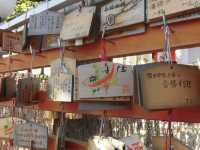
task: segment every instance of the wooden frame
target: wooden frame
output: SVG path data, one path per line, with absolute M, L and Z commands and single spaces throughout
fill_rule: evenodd
M 141 54 L 146 53 L 150 53 L 153 51 L 158 51 L 163 49 L 163 33 L 161 27 L 147 27 L 147 31 L 144 34 L 131 36 L 120 38 L 110 41 L 110 40 L 106 42 L 107 55 L 112 58 L 114 57 L 127 56 Z M 173 49 L 184 48 L 188 48 L 200 45 L 199 39 L 200 31 L 199 26 L 200 20 L 193 20 L 187 22 L 181 23 L 177 23 L 170 25 L 174 32 L 171 37 L 171 41 L 172 41 L 171 45 Z M 81 47 L 74 47 L 66 49 L 65 54 L 66 57 L 74 58 L 78 61 L 85 61 L 90 60 L 99 59 L 99 55 L 101 52 L 101 41 L 97 41 L 96 43 L 92 44 L 85 45 Z M 58 49 L 52 49 L 52 50 L 37 54 L 34 60 L 33 64 L 33 68 L 37 68 L 41 67 L 48 66 L 51 61 L 59 57 L 59 53 L 60 53 Z M 11 70 L 13 71 L 29 69 L 30 67 L 30 61 L 32 56 L 28 54 L 19 54 L 19 55 L 11 57 L 14 65 L 11 64 Z M 0 58 L 0 72 L 7 72 L 9 68 L 9 58 Z
M 163 47 L 163 35 L 161 27 L 147 27 L 147 32 L 143 34 L 116 39 L 110 42 L 106 42 L 107 52 L 108 56 L 112 58 L 115 57 L 141 54 L 144 53 L 150 53 L 153 51 L 160 51 Z M 114 108 L 107 111 L 109 116 L 122 117 L 145 118 L 143 119 L 163 120 L 180 121 L 189 122 L 200 122 L 200 111 L 199 107 L 192 108 L 188 108 L 174 109 L 170 111 L 145 112 L 143 108 L 134 105 L 132 109 L 126 109 L 128 108 L 120 109 L 123 111 L 119 111 L 119 108 Z M 187 48 L 196 46 L 200 45 L 199 39 L 200 31 L 199 26 L 200 20 L 195 20 L 182 23 L 177 23 L 170 25 L 174 32 L 172 36 L 172 49 L 183 48 Z M 99 59 L 100 49 L 101 51 L 100 41 L 96 42 L 96 43 L 66 50 L 64 56 L 77 59 L 79 62 L 82 61 L 92 60 Z M 36 106 L 30 107 L 35 109 L 48 110 L 61 112 L 62 111 L 69 112 L 84 113 L 102 115 L 104 111 L 100 110 L 95 111 L 93 110 L 79 110 L 80 102 L 72 103 L 64 103 L 64 110 L 62 107 L 62 103 L 60 103 L 45 101 Z M 36 68 L 48 66 L 51 61 L 59 57 L 59 49 L 52 49 L 52 50 L 45 52 L 37 54 L 33 63 L 33 68 Z M 30 58 L 33 56 L 26 54 L 19 54 L 19 55 L 11 57 L 13 64 L 11 64 L 11 71 L 25 70 L 30 68 Z M 0 58 L 0 71 L 1 73 L 9 71 L 9 58 Z M 4 107 L 8 106 L 12 107 L 14 101 L 9 101 L 11 102 L 0 103 L 0 106 Z

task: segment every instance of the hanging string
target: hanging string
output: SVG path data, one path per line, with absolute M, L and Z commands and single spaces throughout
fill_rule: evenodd
M 60 125 L 59 129 L 60 143 L 59 142 L 60 145 L 58 150 L 64 150 L 65 148 L 65 118 L 64 107 L 64 103 L 61 103 L 62 107 L 62 110 L 60 118 Z
M 99 136 L 103 136 L 104 131 L 106 122 L 106 112 L 105 110 L 100 120 L 100 125 Z
M 164 62 L 171 64 L 172 64 L 171 48 L 170 39 L 171 30 L 167 23 L 165 12 L 163 12 L 163 24 L 165 25 L 163 25 L 164 41 L 164 57 L 163 55 Z
M 8 57 L 9 61 L 9 62 L 8 66 L 9 64 L 8 68 L 9 66 L 8 70 L 10 77 L 11 75 L 11 64 L 13 63 L 12 60 L 11 55 L 12 57 L 12 53 L 9 49 L 9 59 Z
M 33 50 L 31 44 L 29 48 L 30 50 L 31 56 L 31 60 L 29 73 L 32 73 L 33 65 L 33 61 L 35 60 L 35 56 L 36 56 L 35 50 Z
M 60 54 L 61 66 L 61 73 L 68 73 L 68 70 L 66 66 L 65 65 L 64 59 L 65 51 L 65 41 L 61 39 L 59 39 L 60 50 Z

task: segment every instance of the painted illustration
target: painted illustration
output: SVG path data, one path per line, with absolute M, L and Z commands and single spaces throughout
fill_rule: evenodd
M 1 118 L 0 121 L 0 138 L 4 138 L 8 139 L 13 137 L 14 129 L 14 125 L 12 119 L 13 118 Z
M 132 67 L 127 65 L 115 64 L 111 62 L 98 62 L 100 63 L 95 63 L 87 65 L 83 65 L 78 68 L 79 82 L 79 97 L 82 98 L 86 98 L 105 97 L 115 97 L 128 96 L 132 96 L 133 94 L 133 78 Z

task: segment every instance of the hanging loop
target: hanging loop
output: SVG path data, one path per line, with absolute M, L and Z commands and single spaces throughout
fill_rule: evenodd
M 66 66 L 64 61 L 65 49 L 65 41 L 61 39 L 59 39 L 60 51 L 60 57 L 61 65 L 60 63 L 61 67 L 61 73 L 68 73 L 68 70 Z
M 164 41 L 164 47 L 163 60 L 164 62 L 172 64 L 171 48 L 170 38 L 171 30 L 167 23 L 166 15 L 165 14 L 165 10 L 163 13 L 163 25 Z

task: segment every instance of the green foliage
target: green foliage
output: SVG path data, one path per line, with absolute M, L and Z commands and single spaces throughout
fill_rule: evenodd
M 7 20 L 10 20 L 16 17 L 17 16 L 18 16 L 25 12 L 31 8 L 39 2 L 43 0 L 17 0 L 16 8 L 15 9 L 11 16 L 8 17 Z

